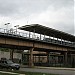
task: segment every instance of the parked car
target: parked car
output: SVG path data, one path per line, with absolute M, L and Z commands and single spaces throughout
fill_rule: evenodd
M 19 64 L 15 63 L 10 60 L 6 60 L 8 59 L 4 60 L 0 60 L 0 68 L 1 68 L 14 69 L 19 70 L 20 66 Z

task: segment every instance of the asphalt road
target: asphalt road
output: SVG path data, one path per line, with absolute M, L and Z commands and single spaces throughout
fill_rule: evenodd
M 20 68 L 20 71 L 32 72 L 36 72 L 49 73 L 53 74 L 66 75 L 75 75 L 75 70 L 62 70 L 50 69 L 46 69 L 34 68 Z

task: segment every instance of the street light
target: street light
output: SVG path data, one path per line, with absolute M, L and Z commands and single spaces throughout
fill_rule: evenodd
M 9 23 L 4 24 L 7 25 L 11 23 Z
M 17 30 L 19 26 L 20 25 L 17 25 L 13 27 L 16 27 L 16 33 L 17 35 Z
M 7 24 L 3 24 L 7 26 L 6 29 L 7 31 L 8 29 L 8 25 L 11 23 L 5 23 Z

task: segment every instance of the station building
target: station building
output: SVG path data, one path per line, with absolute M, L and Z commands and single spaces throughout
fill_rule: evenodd
M 43 66 L 68 66 L 66 65 L 70 66 L 74 66 L 75 62 L 75 36 L 71 34 L 67 33 L 57 30 L 41 25 L 37 24 L 30 24 L 32 25 L 27 25 L 20 27 L 19 28 L 21 32 L 16 32 L 16 36 L 13 31 L 12 35 L 10 32 L 8 34 L 6 33 L 1 32 L 0 35 L 1 36 L 0 39 L 0 47 L 5 47 L 13 49 L 15 50 L 15 49 L 23 51 L 25 50 L 29 50 L 26 52 L 22 52 L 22 59 L 21 59 L 24 64 L 26 64 L 30 66 L 36 66 L 34 65 L 40 66 L 38 65 Z M 13 50 L 12 50 L 10 54 L 10 58 L 13 59 Z

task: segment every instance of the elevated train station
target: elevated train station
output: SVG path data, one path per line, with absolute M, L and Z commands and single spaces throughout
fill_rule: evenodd
M 23 59 L 27 61 L 23 61 L 26 62 L 27 62 L 30 67 L 34 66 L 35 65 L 50 66 L 57 66 L 60 62 L 61 67 L 62 65 L 65 66 L 69 65 L 70 67 L 74 62 L 75 64 L 75 36 L 64 32 L 60 31 L 47 27 L 37 24 L 33 24 L 29 25 L 26 25 L 18 28 L 23 31 L 21 32 L 17 32 L 17 34 L 13 33 L 15 32 L 13 30 L 12 33 L 8 32 L 7 34 L 6 30 L 2 31 L 4 32 L 0 31 L 0 47 L 4 47 L 13 49 L 11 52 L 11 57 L 13 60 L 13 51 L 15 49 L 24 50 L 28 50 L 28 53 L 27 54 L 23 54 Z M 27 35 L 26 33 L 27 31 Z

